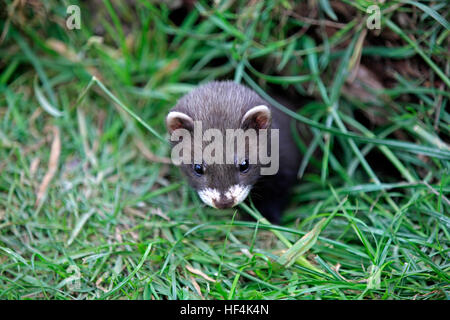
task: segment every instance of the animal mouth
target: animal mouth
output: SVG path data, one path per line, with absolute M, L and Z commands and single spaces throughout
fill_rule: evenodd
M 251 187 L 250 186 L 236 185 L 232 185 L 226 192 L 221 192 L 216 189 L 210 188 L 206 188 L 198 191 L 199 196 L 204 203 L 208 205 L 217 209 L 224 209 L 233 207 L 242 202 L 248 195 L 250 191 Z
M 235 200 L 236 199 L 232 198 L 221 197 L 219 200 L 213 199 L 213 203 L 215 208 L 220 209 L 224 209 L 233 207 L 235 204 Z

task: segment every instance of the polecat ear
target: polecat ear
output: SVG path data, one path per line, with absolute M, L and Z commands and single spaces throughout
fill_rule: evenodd
M 271 111 L 267 106 L 263 105 L 259 105 L 252 108 L 244 114 L 241 123 L 241 128 L 245 130 L 251 128 L 257 130 L 262 129 L 266 129 L 270 126 L 271 122 Z
M 169 134 L 172 134 L 173 131 L 177 129 L 181 129 L 182 128 L 191 131 L 193 130 L 194 122 L 192 118 L 184 113 L 176 111 L 172 111 L 167 115 L 166 120 L 166 124 Z

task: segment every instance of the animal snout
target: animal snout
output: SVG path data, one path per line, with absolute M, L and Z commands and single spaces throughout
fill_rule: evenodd
M 221 190 L 213 188 L 205 188 L 198 191 L 198 195 L 204 203 L 212 207 L 219 209 L 223 209 L 230 208 L 238 204 L 244 200 L 247 196 L 252 186 L 234 185 L 224 190 Z
M 225 197 L 222 196 L 221 198 L 217 200 L 215 199 L 213 200 L 214 204 L 215 207 L 219 209 L 224 209 L 233 207 L 235 200 L 232 196 L 231 198 Z

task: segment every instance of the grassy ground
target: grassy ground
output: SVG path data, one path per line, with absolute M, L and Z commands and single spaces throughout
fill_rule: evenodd
M 200 0 L 191 10 L 137 1 L 137 7 L 107 1 L 81 2 L 81 30 L 67 30 L 65 24 L 67 1 L 2 1 L 0 68 L 0 299 L 436 299 L 449 299 L 449 225 L 450 95 L 449 7 L 447 1 L 387 1 L 381 5 L 381 30 L 368 30 L 366 9 L 372 1 L 253 1 L 218 1 L 216 8 Z M 247 84 L 265 97 L 269 88 L 295 99 L 304 95 L 311 99 L 293 118 L 311 128 L 313 139 L 297 138 L 305 157 L 299 181 L 280 227 L 266 224 L 264 220 L 242 220 L 235 210 L 218 211 L 205 207 L 168 160 L 169 147 L 157 137 L 165 137 L 164 118 L 177 99 L 197 84 L 212 79 L 230 79 Z M 130 108 L 144 124 L 125 111 Z

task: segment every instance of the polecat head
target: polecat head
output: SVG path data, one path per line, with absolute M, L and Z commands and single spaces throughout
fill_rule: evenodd
M 180 99 L 176 105 L 166 117 L 167 129 L 173 140 L 175 131 L 181 132 L 178 143 L 173 142 L 172 159 L 176 148 L 183 142 L 185 149 L 181 150 L 180 156 L 188 156 L 189 162 L 179 163 L 181 170 L 187 177 L 190 184 L 198 193 L 203 202 L 218 209 L 229 208 L 243 201 L 260 176 L 260 164 L 258 159 L 251 161 L 252 152 L 257 152 L 257 148 L 260 129 L 271 129 L 271 113 L 270 106 L 254 92 L 246 87 L 230 81 L 212 82 L 198 87 Z M 247 137 L 243 140 L 245 145 L 244 152 L 239 152 L 233 142 L 231 149 L 227 134 L 230 130 L 242 133 Z M 201 145 L 200 158 L 195 158 L 194 144 L 195 140 Z M 209 148 L 214 161 L 204 158 Z M 252 130 L 256 133 L 256 140 L 251 140 L 252 136 L 250 134 Z M 217 144 L 215 150 L 211 151 L 212 142 Z M 219 162 L 221 155 L 223 160 Z

